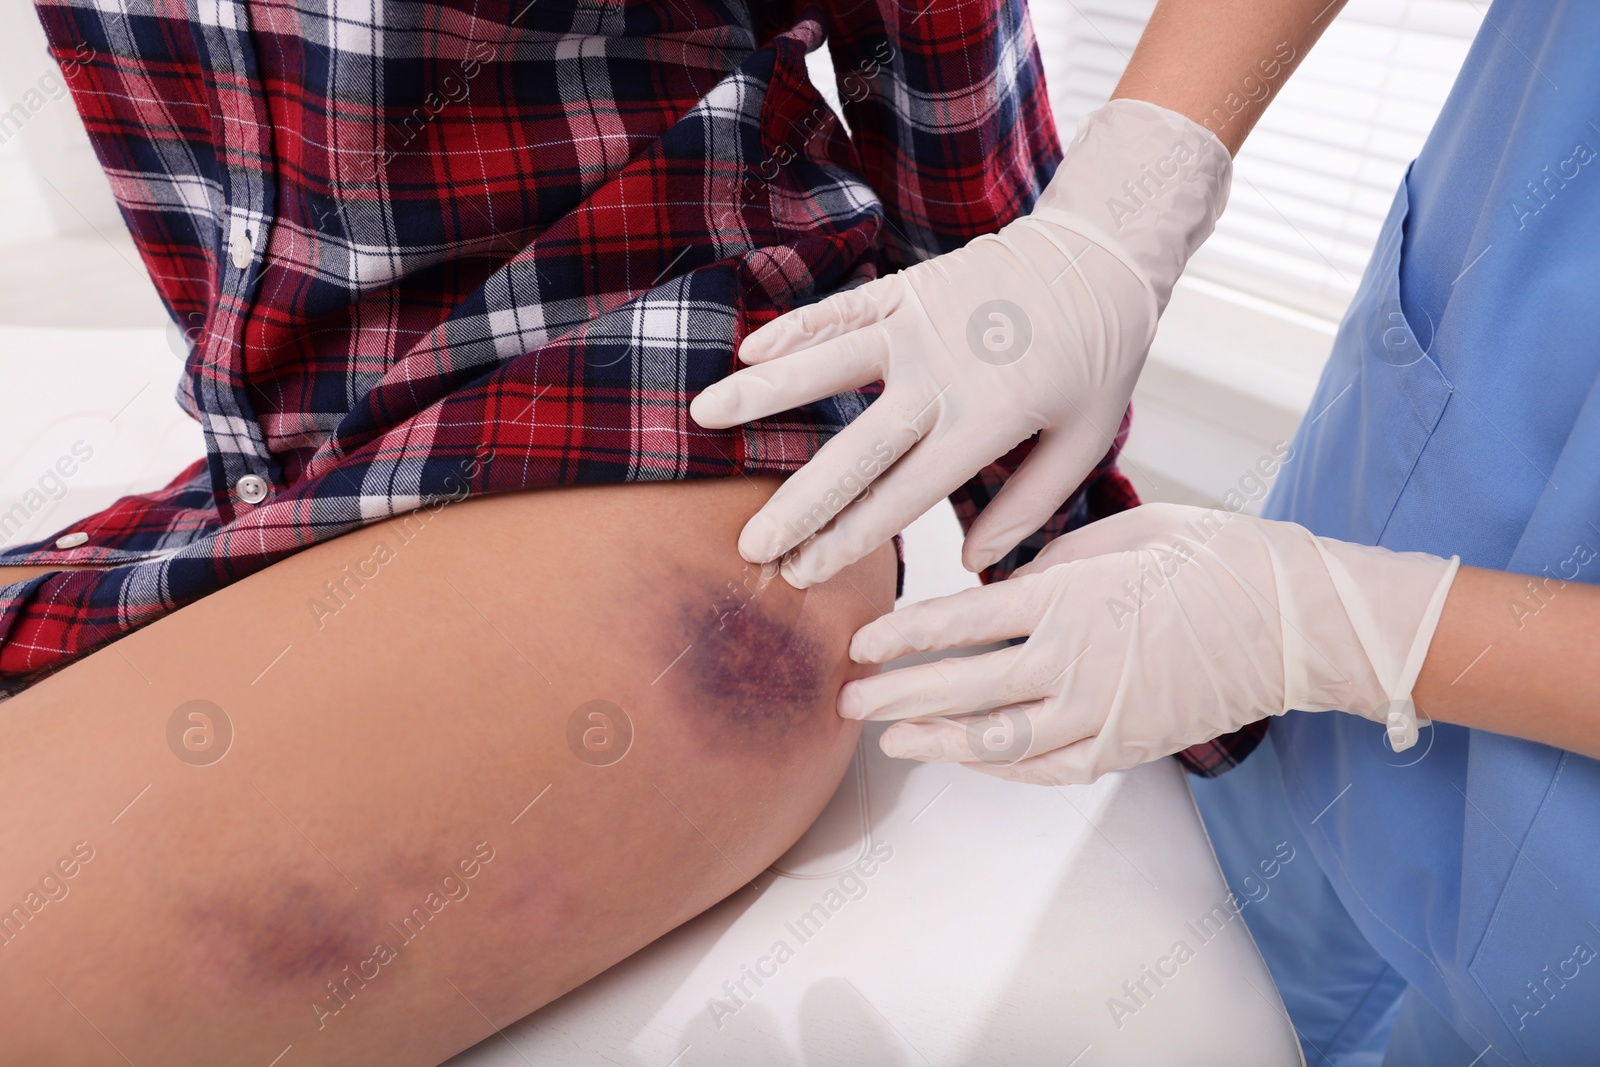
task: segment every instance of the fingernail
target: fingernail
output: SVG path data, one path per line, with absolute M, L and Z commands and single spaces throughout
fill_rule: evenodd
M 781 574 L 788 583 L 795 588 L 801 590 L 806 589 L 817 583 L 817 579 L 811 567 L 801 560 L 799 551 L 795 550 L 785 555 L 781 567 Z
M 859 688 L 853 683 L 847 683 L 840 691 L 837 704 L 839 716 L 846 718 L 859 720 L 863 718 L 864 712 L 863 702 L 859 692 Z
M 764 564 L 774 559 L 777 553 L 775 524 L 766 514 L 759 512 L 746 523 L 740 537 L 738 545 L 740 554 L 746 561 L 758 564 Z
M 864 626 L 852 639 L 849 654 L 854 662 L 865 664 L 875 664 L 884 662 L 883 641 L 874 631 Z
M 770 335 L 762 333 L 763 328 L 748 335 L 738 348 L 737 355 L 740 361 L 747 364 L 759 360 L 766 349 L 770 347 L 769 339 Z
M 737 399 L 737 387 L 725 380 L 707 388 L 691 401 L 690 409 L 691 417 L 703 425 L 724 423 L 729 421 L 728 416 Z
M 969 571 L 977 573 L 993 565 L 1005 553 L 996 553 L 992 545 L 980 544 L 971 546 L 963 553 L 964 563 Z

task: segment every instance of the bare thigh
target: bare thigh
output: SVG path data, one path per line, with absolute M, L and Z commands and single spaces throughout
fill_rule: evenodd
M 251 1063 L 366 1063 L 432 1065 L 565 992 L 727 895 L 783 852 L 820 811 L 846 766 L 859 729 L 834 714 L 836 690 L 857 671 L 845 654 L 851 632 L 892 605 L 894 556 L 887 546 L 827 585 L 800 593 L 738 560 L 736 533 L 777 482 L 737 480 L 546 491 L 475 500 L 364 529 L 310 549 L 125 638 L 0 706 L 0 960 L 0 1064 Z

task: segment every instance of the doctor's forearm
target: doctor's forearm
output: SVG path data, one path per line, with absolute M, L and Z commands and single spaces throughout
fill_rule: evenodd
M 1234 155 L 1266 106 L 1342 6 L 1342 0 L 1160 0 L 1112 97 L 1154 102 L 1207 127 Z
M 1453 585 L 1413 695 L 1420 710 L 1430 718 L 1529 739 L 1600 759 L 1600 588 L 1591 585 L 1462 566 Z

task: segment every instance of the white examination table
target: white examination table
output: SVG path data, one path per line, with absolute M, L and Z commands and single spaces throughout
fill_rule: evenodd
M 1049 789 L 1011 784 L 957 767 L 890 760 L 877 751 L 874 726 L 825 815 L 786 857 L 744 890 L 567 996 L 452 1060 L 453 1067 L 709 1067 L 985 1065 L 1293 1067 L 1303 1062 L 1277 993 L 1241 919 L 1226 908 L 1227 892 L 1180 771 L 1171 759 L 1082 788 Z M 25 536 L 40 536 L 128 491 L 152 488 L 201 452 L 199 434 L 169 399 L 180 364 L 158 328 L 101 329 L 0 326 L 0 425 L 6 428 L 0 467 L 0 500 L 17 499 L 76 440 L 95 449 L 62 498 L 32 516 Z M 954 590 L 961 582 L 947 512 L 919 522 L 906 536 L 912 599 Z M 831 898 L 845 871 L 873 854 L 872 876 Z M 780 962 L 771 954 L 780 940 L 793 952 Z

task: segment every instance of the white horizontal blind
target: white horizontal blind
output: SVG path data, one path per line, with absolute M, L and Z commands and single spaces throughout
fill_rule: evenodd
M 1155 0 L 1027 0 L 1044 65 L 1050 101 L 1064 145 L 1070 141 L 1077 123 L 1084 115 L 1105 103 L 1123 72 L 1155 4 Z
M 1351 0 L 1266 112 L 1237 159 L 1231 201 L 1215 233 L 1190 264 L 1189 275 L 1326 320 L 1339 318 L 1354 292 L 1396 188 L 1438 113 L 1483 16 L 1474 0 Z M 1054 109 L 1064 140 L 1070 139 L 1078 118 L 1107 100 L 1155 3 L 1151 0 L 1030 0 Z

